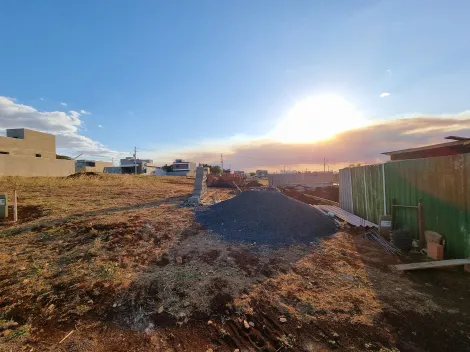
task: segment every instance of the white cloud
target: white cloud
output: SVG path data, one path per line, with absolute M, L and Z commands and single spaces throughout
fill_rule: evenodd
M 85 110 L 81 109 L 83 110 L 80 110 L 80 114 L 85 115 L 91 115 L 91 112 L 89 112 Z
M 384 92 L 380 94 L 381 99 L 382 98 L 390 96 L 390 93 L 386 92 Z
M 100 123 L 98 126 L 99 128 L 103 128 L 103 127 Z
M 63 102 L 59 103 L 63 106 L 67 106 L 67 103 Z
M 91 139 L 80 134 L 80 130 L 82 125 L 81 117 L 82 113 L 72 110 L 67 113 L 59 111 L 41 112 L 30 106 L 17 103 L 11 98 L 0 96 L 0 130 L 4 130 L 10 128 L 28 128 L 54 134 L 56 135 L 57 147 L 63 152 L 68 153 L 84 152 L 85 155 L 110 157 L 119 155 L 120 153 L 109 149 L 99 142 Z
M 159 152 L 149 152 L 144 155 L 158 164 L 167 163 L 176 158 L 188 159 L 192 161 L 211 164 L 220 162 L 220 153 L 223 152 L 224 161 L 227 165 L 231 164 L 233 169 L 251 170 L 266 169 L 273 171 L 278 171 L 285 166 L 291 169 L 304 170 L 323 170 L 323 157 L 327 159 L 331 169 L 337 170 L 352 163 L 368 164 L 381 162 L 389 158 L 380 154 L 384 152 L 422 146 L 435 143 L 446 143 L 444 137 L 449 135 L 470 136 L 470 111 L 460 113 L 431 116 L 423 114 L 408 114 L 413 117 L 399 118 L 391 117 L 387 120 L 381 120 L 369 125 L 342 132 L 331 138 L 310 143 L 282 143 L 278 141 L 258 138 L 248 137 L 243 140 L 228 137 L 223 140 L 207 141 L 203 143 L 195 141 L 196 147 L 187 148 L 183 147 L 177 147 L 164 149 L 160 146 L 153 146 Z
M 44 98 L 41 97 L 40 100 L 43 101 L 44 101 Z

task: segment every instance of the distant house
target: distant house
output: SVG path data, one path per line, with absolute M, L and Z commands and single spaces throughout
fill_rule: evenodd
M 89 160 L 77 160 L 75 164 L 75 171 L 78 172 L 90 172 L 101 173 L 105 172 L 105 169 L 113 166 L 112 162 L 97 161 Z
M 236 174 L 244 176 L 245 174 L 245 172 L 240 170 L 236 170 L 235 172 L 234 170 L 234 174 Z
M 75 173 L 74 161 L 56 157 L 56 139 L 55 135 L 22 128 L 16 129 L 6 129 L 6 136 L 0 136 L 0 175 L 5 176 L 65 176 Z
M 172 171 L 167 173 L 168 176 L 195 176 L 196 170 L 196 163 L 194 162 L 183 161 L 182 159 L 177 159 L 173 162 L 172 167 Z
M 159 166 L 152 164 L 147 164 L 146 169 L 146 174 L 156 176 L 164 176 L 167 174 L 166 171 L 163 170 L 161 166 Z
M 147 173 L 147 165 L 149 164 L 153 164 L 153 161 L 149 159 L 135 159 L 132 157 L 126 157 L 125 159 L 121 159 L 120 161 L 121 173 L 124 174 L 143 174 Z
M 446 139 L 454 141 L 451 142 L 436 144 L 420 147 L 387 152 L 382 153 L 382 154 L 390 156 L 392 160 L 401 160 L 414 159 L 461 154 L 470 152 L 470 138 L 453 136 L 446 137 Z
M 266 170 L 256 170 L 256 177 L 261 178 L 267 178 L 268 174 L 268 171 Z

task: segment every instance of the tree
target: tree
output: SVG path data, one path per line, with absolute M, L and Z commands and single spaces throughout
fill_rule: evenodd
M 250 172 L 249 174 L 250 176 L 254 176 L 257 174 L 254 172 Z
M 172 172 L 173 170 L 173 165 L 169 165 L 166 164 L 160 168 L 166 172 Z
M 210 172 L 213 174 L 220 174 L 222 171 L 220 166 L 216 165 L 212 166 L 207 166 L 210 167 Z

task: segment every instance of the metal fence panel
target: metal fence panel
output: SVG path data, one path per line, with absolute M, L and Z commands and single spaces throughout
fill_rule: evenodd
M 384 200 L 383 177 L 383 168 L 381 164 L 379 165 L 372 165 L 357 167 L 351 169 L 351 177 L 354 214 L 378 225 L 380 216 L 384 214 Z
M 351 168 L 346 168 L 339 171 L 339 197 L 340 207 L 345 210 L 351 213 L 354 213 L 353 208 L 353 197 L 352 193 L 351 172 Z
M 470 198 L 468 186 L 470 182 L 470 154 L 462 154 L 460 155 L 389 162 L 385 164 L 385 172 L 387 196 L 387 206 L 390 212 L 392 198 L 396 199 L 397 204 L 408 205 L 417 205 L 420 198 L 423 203 L 423 215 L 424 229 L 435 231 L 443 235 L 446 241 L 445 250 L 446 257 L 466 258 L 470 256 L 470 228 L 469 224 L 470 218 L 469 214 Z M 395 220 L 395 226 L 400 227 L 406 225 L 410 228 L 414 237 L 418 239 L 417 210 L 410 208 L 397 208 Z

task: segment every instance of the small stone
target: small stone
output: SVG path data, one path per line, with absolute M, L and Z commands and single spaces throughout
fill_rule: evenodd
M 245 320 L 244 319 L 243 324 L 245 328 L 246 329 L 250 329 L 250 327 L 249 323 Z
M 213 352 L 213 349 L 210 348 L 205 351 L 207 352 Z
M 164 309 L 164 307 L 162 306 L 160 306 L 157 311 L 159 315 L 160 314 L 163 313 Z
M 176 259 L 176 263 L 181 265 L 182 263 L 183 265 L 183 260 L 181 256 L 177 256 Z
M 252 328 L 253 327 L 256 325 L 254 323 L 250 321 L 249 324 Z
M 24 267 L 20 267 L 21 272 L 22 271 L 26 270 L 26 267 L 22 266 Z
M 234 352 L 240 352 L 240 348 L 239 350 L 238 348 L 233 351 Z
M 208 320 L 207 324 L 210 325 L 214 324 L 213 323 L 213 321 L 212 320 Z
M 279 320 L 281 323 L 286 323 L 287 321 L 288 320 L 284 317 L 280 317 Z
M 183 307 L 188 307 L 190 304 L 190 302 L 186 301 L 183 303 Z
M 113 306 L 113 308 L 117 307 L 117 303 L 115 303 L 111 306 Z
M 335 332 L 333 332 L 332 337 L 336 339 L 339 338 L 339 334 Z

